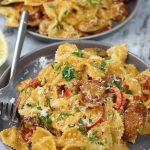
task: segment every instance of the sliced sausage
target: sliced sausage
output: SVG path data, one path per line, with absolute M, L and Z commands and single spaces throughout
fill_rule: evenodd
M 82 101 L 85 103 L 102 103 L 101 99 L 105 92 L 105 88 L 104 85 L 97 80 L 87 80 L 89 81 L 85 81 L 82 85 L 81 87 L 80 85 L 81 95 Z
M 125 139 L 127 141 L 134 143 L 137 136 L 139 130 L 142 129 L 146 119 L 147 114 L 147 110 L 143 103 L 138 102 L 140 103 L 135 103 L 129 104 L 127 109 L 126 110 L 123 115 L 123 119 L 125 131 L 124 132 L 123 139 Z

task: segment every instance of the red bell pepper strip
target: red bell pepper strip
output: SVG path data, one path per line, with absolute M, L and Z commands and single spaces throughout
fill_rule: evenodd
M 133 96 L 133 98 L 135 101 L 139 101 L 140 100 L 140 96 Z
M 36 129 L 36 127 L 34 125 L 32 128 L 31 126 L 28 130 L 27 128 L 27 131 L 22 132 L 21 135 L 23 140 L 27 143 L 31 143 L 31 137 L 33 134 L 33 133 Z
M 41 81 L 40 81 L 36 78 L 35 78 L 31 80 L 28 86 L 29 87 L 36 88 L 36 87 L 41 85 Z
M 71 96 L 71 90 L 67 89 L 66 88 L 64 95 L 67 97 Z
M 119 88 L 115 86 L 114 85 L 111 89 L 110 87 L 110 92 L 116 93 L 115 94 L 116 96 L 116 100 L 115 105 L 114 107 L 118 110 L 119 110 L 122 104 L 123 99 L 123 95 Z
M 89 130 L 98 124 L 102 123 L 104 121 L 105 115 L 105 111 L 103 109 L 103 112 L 99 119 L 95 121 L 92 125 L 86 125 L 86 129 Z

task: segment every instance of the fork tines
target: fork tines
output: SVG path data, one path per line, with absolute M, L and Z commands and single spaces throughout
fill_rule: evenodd
M 16 114 L 17 109 L 15 105 L 11 103 L 1 102 L 0 103 L 0 115 L 1 119 L 6 120 L 12 120 L 13 122 L 14 118 L 15 120 Z

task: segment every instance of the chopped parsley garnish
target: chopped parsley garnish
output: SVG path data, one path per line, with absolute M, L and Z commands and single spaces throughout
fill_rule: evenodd
M 39 105 L 37 108 L 38 110 L 42 110 L 42 109 Z
M 42 120 L 46 128 L 48 128 L 49 124 L 53 122 L 52 121 L 50 117 L 49 119 L 49 116 L 44 117 L 46 116 L 41 116 L 41 120 Z
M 79 129 L 82 133 L 83 135 L 87 135 L 88 129 L 87 131 L 85 124 L 84 126 L 84 122 L 82 118 L 81 117 L 78 121 L 79 125 Z
M 66 81 L 70 81 L 71 79 L 79 77 L 78 76 L 78 75 L 75 70 L 73 66 L 74 65 L 69 64 L 65 66 L 62 72 L 62 76 L 64 77 Z
M 93 137 L 89 137 L 89 141 L 92 143 L 95 142 L 96 139 Z
M 49 8 L 54 8 L 55 7 L 53 3 L 49 3 L 47 4 Z
M 47 80 L 48 79 L 44 78 L 43 84 L 44 86 L 47 82 Z
M 132 91 L 130 90 L 128 90 L 127 93 L 128 94 L 132 95 Z
M 57 119 L 59 120 L 63 119 L 68 116 L 75 116 L 73 114 L 67 113 L 61 113 L 58 117 Z
M 119 80 L 115 80 L 114 78 L 114 82 L 119 89 L 122 90 L 122 88 L 121 84 Z
M 88 3 L 94 8 L 96 8 L 97 5 L 100 4 L 101 0 L 87 0 Z
M 74 107 L 75 112 L 80 112 L 80 108 L 77 106 Z
M 94 141 L 97 145 L 98 143 L 98 141 L 96 141 L 100 139 L 100 134 L 99 136 L 98 131 L 94 130 L 92 131 L 92 135 L 93 136 L 89 137 L 89 140 L 92 144 Z M 100 143 L 100 142 L 99 141 L 99 143 Z
M 98 55 L 100 55 L 100 51 L 101 51 L 98 47 L 96 50 L 96 55 L 100 56 Z
M 111 60 L 113 58 L 110 56 L 106 57 L 105 56 L 105 60 Z
M 100 134 L 99 136 L 98 131 L 94 130 L 93 131 L 92 135 L 96 138 L 100 138 Z
M 77 121 L 81 124 L 83 124 L 83 119 L 81 118 Z
M 48 91 L 52 90 L 51 89 L 51 85 L 48 85 Z
M 93 122 L 91 118 L 89 118 L 88 122 L 90 123 L 88 124 L 93 124 Z
M 51 105 L 50 100 L 50 98 L 47 98 L 46 101 L 47 104 L 51 110 L 51 111 L 55 111 L 54 110 Z
M 113 87 L 113 83 L 110 82 L 108 83 L 107 84 L 108 87 Z
M 59 71 L 61 68 L 61 66 L 59 65 L 55 66 L 54 69 L 55 71 Z
M 82 133 L 83 135 L 87 135 L 87 130 L 85 126 L 83 125 L 79 125 L 79 129 Z
M 102 60 L 100 68 L 102 71 L 106 71 L 107 64 L 106 63 L 104 60 Z
M 75 127 L 75 124 L 69 124 L 68 127 L 70 128 Z
M 96 144 L 100 145 L 104 145 L 104 143 L 100 142 L 96 142 Z
M 36 104 L 32 103 L 27 103 L 26 105 L 31 108 L 37 107 L 36 106 Z
M 77 56 L 82 58 L 83 56 L 83 52 L 80 50 L 78 50 L 72 53 L 73 54 Z

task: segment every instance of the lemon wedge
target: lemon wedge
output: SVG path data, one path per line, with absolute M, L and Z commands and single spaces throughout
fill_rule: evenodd
M 2 32 L 1 30 L 0 33 L 0 65 L 1 67 L 3 63 L 4 65 L 4 63 L 7 59 L 8 55 L 8 47 L 6 39 L 3 33 Z

